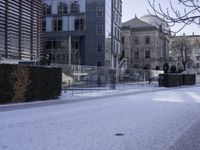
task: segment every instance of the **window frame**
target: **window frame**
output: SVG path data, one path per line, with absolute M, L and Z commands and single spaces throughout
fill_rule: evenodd
M 104 11 L 103 7 L 97 7 L 96 10 L 96 17 L 103 17 L 104 16 L 103 9 Z M 102 12 L 100 14 L 102 15 L 99 15 L 99 12 L 100 12 Z M 98 10 L 102 10 L 100 11 Z

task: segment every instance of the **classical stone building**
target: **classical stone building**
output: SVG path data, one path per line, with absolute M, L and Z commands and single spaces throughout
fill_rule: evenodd
M 173 43 L 179 41 L 177 42 L 183 41 L 183 44 L 187 44 L 186 45 L 188 48 L 188 50 L 186 50 L 185 55 L 188 55 L 185 58 L 187 62 L 186 69 L 200 69 L 200 35 L 185 35 L 185 34 L 181 36 L 175 36 L 177 35 L 172 36 L 170 40 L 170 57 L 172 61 L 171 65 L 177 66 L 176 67 L 177 69 L 182 68 L 184 68 L 183 67 L 180 56 L 181 54 L 177 52 L 174 52 L 175 50 L 172 45 Z M 184 39 L 186 39 L 186 43 L 184 43 Z
M 169 29 L 166 24 L 163 23 L 158 20 L 153 16 L 145 16 L 141 18 L 136 17 L 124 23 L 123 22 L 122 33 L 122 48 L 125 54 L 125 56 L 128 60 L 128 67 L 131 68 L 159 69 L 163 68 L 163 63 L 168 63 L 169 59 L 169 47 L 170 33 Z

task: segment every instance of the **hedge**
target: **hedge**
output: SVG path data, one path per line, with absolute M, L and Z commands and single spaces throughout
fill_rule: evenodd
M 42 100 L 56 99 L 60 96 L 61 92 L 62 73 L 61 68 L 36 67 L 34 66 L 13 65 L 5 64 L 1 64 L 0 67 L 0 104 L 13 103 L 24 102 L 28 102 Z
M 186 75 L 176 73 L 172 73 L 170 74 L 160 74 L 159 77 L 159 86 L 162 87 L 172 87 L 176 86 L 189 85 L 195 85 L 196 81 L 196 76 L 194 75 L 184 74 Z

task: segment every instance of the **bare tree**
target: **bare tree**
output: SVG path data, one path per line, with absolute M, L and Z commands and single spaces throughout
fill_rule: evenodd
M 149 5 L 151 6 L 152 10 L 148 10 L 150 14 L 156 16 L 161 20 L 166 22 L 171 27 L 177 24 L 183 24 L 182 26 L 177 32 L 181 31 L 184 27 L 193 23 L 200 25 L 200 4 L 199 0 L 179 0 L 169 1 L 169 7 L 167 8 L 163 8 L 165 7 L 160 5 L 162 4 L 156 2 L 156 0 L 148 0 Z M 175 8 L 174 5 L 174 3 L 179 3 L 180 7 L 179 8 Z
M 179 36 L 181 37 L 175 37 L 175 38 L 171 43 L 171 50 L 173 58 L 172 59 L 176 61 L 180 61 L 182 63 L 184 71 L 185 69 L 186 71 L 187 64 L 192 65 L 192 59 L 189 57 L 191 57 L 194 45 L 194 44 L 191 40 L 184 36 Z

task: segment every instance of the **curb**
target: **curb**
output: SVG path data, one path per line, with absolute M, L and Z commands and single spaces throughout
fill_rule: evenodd
M 164 88 L 140 91 L 126 91 L 119 93 L 114 93 L 100 96 L 88 97 L 74 98 L 67 100 L 56 100 L 40 101 L 25 103 L 12 104 L 4 105 L 0 105 L 0 112 L 12 111 L 17 110 L 28 109 L 40 107 L 44 107 L 56 105 L 69 104 L 71 103 L 84 102 L 92 101 L 107 98 L 120 97 L 129 95 L 133 95 L 140 94 L 156 92 L 163 91 L 168 91 L 176 89 L 181 89 L 193 87 L 199 87 L 200 85 L 197 85 L 193 86 L 185 86 L 169 88 Z

